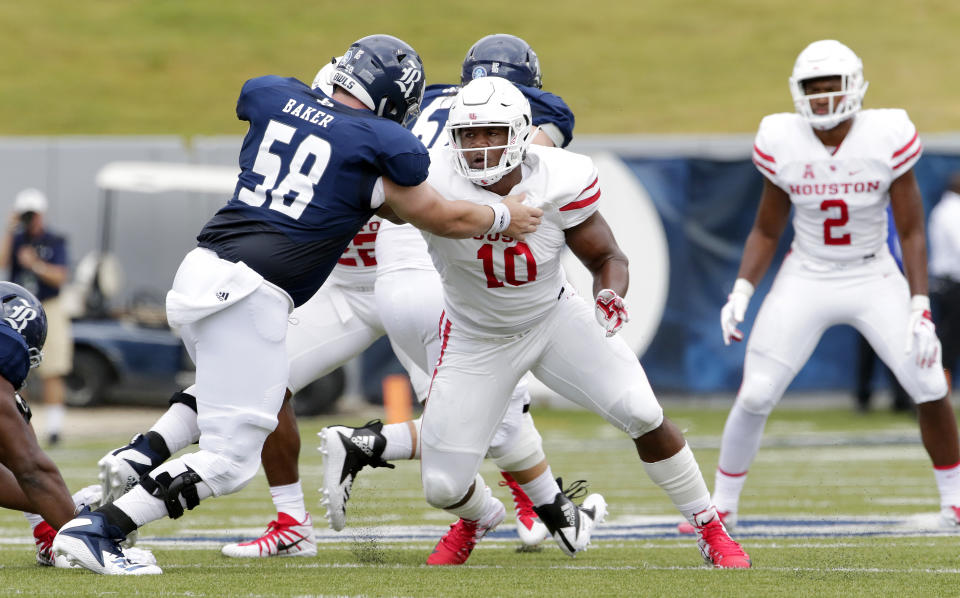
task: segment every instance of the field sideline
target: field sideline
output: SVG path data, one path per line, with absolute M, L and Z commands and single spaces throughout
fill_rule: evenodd
M 540 408 L 534 410 L 554 472 L 570 480 L 584 478 L 610 502 L 610 514 L 589 551 L 569 560 L 551 542 L 538 552 L 519 553 L 511 516 L 478 546 L 465 567 L 432 569 L 422 563 L 452 518 L 423 503 L 417 464 L 401 461 L 395 470 L 366 470 L 358 478 L 348 510 L 348 527 L 338 535 L 326 528 L 316 490 L 322 469 L 315 433 L 332 419 L 301 420 L 302 453 L 301 470 L 308 507 L 313 510 L 320 548 L 317 558 L 234 560 L 219 555 L 220 544 L 258 535 L 274 515 L 262 474 L 240 493 L 205 502 L 178 521 L 157 521 L 144 529 L 141 545 L 153 549 L 166 573 L 155 579 L 114 579 L 81 572 L 36 567 L 27 525 L 19 513 L 0 512 L 0 595 L 299 596 L 622 596 L 791 596 L 960 595 L 960 554 L 955 533 L 937 527 L 937 497 L 932 474 L 911 417 L 879 410 L 866 416 L 854 415 L 845 401 L 816 410 L 787 403 L 769 420 L 766 444 L 755 463 L 744 494 L 738 537 L 754 560 L 752 571 L 716 571 L 704 567 L 693 540 L 675 534 L 678 516 L 661 492 L 649 482 L 631 451 L 631 443 L 598 418 L 581 412 Z M 82 432 L 84 420 L 106 420 L 111 410 L 79 412 L 76 436 L 51 453 L 73 489 L 95 480 L 95 461 L 159 414 L 147 411 L 110 422 L 115 431 L 97 438 Z M 685 431 L 711 485 L 719 436 L 727 412 L 724 404 L 708 408 L 670 401 L 666 410 Z M 509 505 L 510 498 L 489 463 L 482 472 L 496 495 Z M 380 414 L 370 410 L 337 417 L 335 422 L 359 424 Z

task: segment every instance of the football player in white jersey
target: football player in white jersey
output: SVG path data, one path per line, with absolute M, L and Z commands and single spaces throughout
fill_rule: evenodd
M 428 372 L 432 372 L 440 350 L 438 323 L 443 309 L 441 282 L 420 232 L 414 226 L 384 221 L 376 240 L 378 258 L 376 296 L 381 318 L 391 340 Z M 542 77 L 538 56 L 526 41 L 510 34 L 493 34 L 481 38 L 468 51 L 461 67 L 461 85 L 481 76 L 499 76 L 512 81 L 530 101 L 534 125 L 538 127 L 532 143 L 562 147 L 572 139 L 573 114 L 560 97 L 540 89 Z M 419 458 L 420 418 L 412 421 L 385 425 L 380 431 L 365 427 L 331 426 L 321 433 L 324 456 L 324 503 L 332 528 L 339 530 L 345 525 L 345 504 L 351 494 L 353 481 L 367 459 L 356 444 L 337 439 L 373 438 L 373 456 L 388 461 Z M 523 544 L 531 547 L 540 544 L 549 534 L 520 485 L 529 467 L 543 460 L 542 441 L 529 413 L 530 396 L 526 382 L 521 381 L 511 394 L 511 403 L 487 454 L 498 466 L 504 479 L 499 485 L 510 488 L 516 509 L 516 529 Z M 427 87 L 420 117 L 411 130 L 430 148 L 446 146 L 448 137 L 442 130 L 459 87 L 454 85 L 433 84 Z M 469 555 L 474 535 L 462 533 L 467 523 L 461 520 L 453 525 L 447 535 L 448 544 L 457 543 L 444 564 L 463 564 Z M 439 553 L 432 555 L 431 565 L 443 559 Z M 459 546 L 458 537 L 470 546 Z M 417 393 L 421 402 L 426 394 Z
M 886 109 L 860 110 L 866 87 L 860 57 L 835 39 L 813 42 L 798 55 L 789 83 L 797 112 L 768 115 L 761 122 L 753 150 L 753 161 L 764 176 L 764 188 L 756 219 L 745 245 L 737 279 L 720 317 L 724 344 L 744 338 L 738 329 L 753 291 L 767 270 L 793 207 L 794 241 L 757 316 L 746 348 L 743 381 L 724 429 L 713 498 L 728 527 L 736 523 L 739 499 L 749 467 L 759 447 L 766 419 L 811 354 L 826 328 L 847 323 L 863 334 L 916 403 L 922 441 L 932 461 L 940 496 L 942 520 L 951 527 L 960 523 L 960 449 L 954 412 L 947 398 L 947 384 L 941 364 L 940 345 L 930 315 L 922 200 L 912 168 L 923 151 L 916 129 L 904 110 Z M 888 202 L 899 233 L 906 277 L 900 272 L 886 245 Z
M 431 150 L 430 183 L 445 196 L 495 206 L 510 192 L 526 192 L 527 202 L 543 209 L 541 228 L 523 241 L 493 233 L 449 243 L 432 234 L 424 235 L 443 284 L 445 312 L 441 321 L 441 350 L 424 413 L 420 437 L 422 481 L 428 503 L 479 525 L 497 508 L 477 471 L 509 404 L 510 391 L 528 370 L 557 393 L 598 414 L 631 437 L 647 473 L 698 531 L 701 554 L 716 567 L 750 567 L 749 557 L 731 540 L 716 514 L 698 466 L 679 429 L 664 416 L 636 356 L 616 333 L 623 321 L 623 300 L 628 284 L 627 261 L 598 209 L 601 192 L 596 168 L 588 157 L 553 148 L 531 145 L 531 110 L 525 97 L 506 79 L 487 77 L 472 80 L 458 92 L 446 126 L 452 147 Z M 547 466 L 541 463 L 543 471 L 521 486 L 562 550 L 572 557 L 587 547 L 594 525 L 605 516 L 606 502 L 598 495 L 589 495 L 578 509 L 561 489 Z M 567 284 L 560 262 L 565 245 L 593 272 L 596 299 L 584 300 Z

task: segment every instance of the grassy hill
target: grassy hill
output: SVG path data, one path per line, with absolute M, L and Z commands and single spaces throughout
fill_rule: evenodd
M 922 132 L 960 130 L 960 84 L 955 64 L 959 48 L 960 3 L 950 0 L 917 0 L 913 2 L 811 0 L 801 3 L 779 0 L 644 0 L 640 2 L 586 2 L 570 0 L 488 0 L 482 3 L 418 2 L 251 1 L 217 2 L 198 0 L 48 0 L 5 4 L 4 35 L 0 37 L 0 69 L 4 83 L 0 92 L 0 135 L 95 134 L 239 134 L 245 130 L 232 113 L 241 83 L 251 76 L 274 73 L 311 80 L 319 66 L 363 35 L 385 31 L 406 39 L 424 56 L 429 83 L 456 82 L 465 50 L 483 34 L 505 31 L 527 38 L 542 58 L 545 87 L 564 97 L 576 112 L 578 133 L 638 133 L 753 132 L 762 114 L 792 109 L 786 82 L 797 53 L 812 40 L 833 37 L 844 41 L 864 58 L 866 78 L 871 82 L 867 105 L 907 107 Z

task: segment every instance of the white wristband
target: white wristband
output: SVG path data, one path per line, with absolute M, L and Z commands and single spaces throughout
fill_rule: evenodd
M 501 203 L 487 205 L 493 210 L 494 214 L 493 222 L 486 234 L 498 233 L 502 232 L 508 228 L 511 222 L 511 216 L 508 207 Z
M 930 311 L 930 301 L 928 296 L 924 295 L 913 295 L 911 298 L 911 311 Z
M 731 293 L 740 293 L 744 295 L 748 298 L 752 297 L 755 289 L 752 283 L 746 279 L 742 278 L 738 278 L 735 282 Z

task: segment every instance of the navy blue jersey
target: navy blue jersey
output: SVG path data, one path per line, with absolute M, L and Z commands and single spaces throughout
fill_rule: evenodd
M 8 381 L 15 389 L 19 389 L 23 384 L 29 372 L 30 367 L 28 347 L 23 337 L 7 324 L 0 322 L 0 375 Z
M 14 236 L 11 251 L 12 258 L 9 280 L 23 287 L 32 293 L 42 302 L 59 295 L 61 288 L 47 284 L 30 270 L 22 268 L 16 257 L 20 249 L 25 246 L 32 246 L 41 260 L 48 263 L 60 266 L 67 266 L 68 260 L 66 238 L 45 230 L 41 235 L 34 237 L 28 237 L 23 232 Z
M 443 128 L 447 121 L 452 101 L 461 86 L 436 84 L 428 86 L 425 91 L 419 118 L 410 128 L 428 148 L 445 144 L 447 140 L 443 133 Z M 532 87 L 515 85 L 529 101 L 534 125 L 553 124 L 558 128 L 564 138 L 561 147 L 565 147 L 572 141 L 574 124 L 574 115 L 564 101 L 557 95 Z
M 415 186 L 426 180 L 430 159 L 424 145 L 399 124 L 375 116 L 371 111 L 347 107 L 293 78 L 265 76 L 246 81 L 237 103 L 237 117 L 250 123 L 239 157 L 240 172 L 234 196 L 206 225 L 198 237 L 199 245 L 214 250 L 222 259 L 241 261 L 289 293 L 298 306 L 315 294 L 336 264 L 348 243 L 380 206 L 372 204 L 376 180 L 383 176 L 402 186 Z

